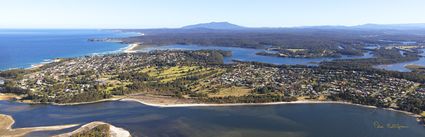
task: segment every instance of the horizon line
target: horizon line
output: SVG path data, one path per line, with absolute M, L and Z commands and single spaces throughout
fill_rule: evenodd
M 190 24 L 178 27 L 126 27 L 121 27 L 123 28 L 117 27 L 98 27 L 100 28 L 92 27 L 94 28 L 88 27 L 20 27 L 22 28 L 14 27 L 0 27 L 0 30 L 8 30 L 6 29 L 13 30 L 20 30 L 31 29 L 35 30 L 40 29 L 46 30 L 47 29 L 58 30 L 62 29 L 75 30 L 91 30 L 95 29 L 104 30 L 118 30 L 145 29 L 180 29 L 186 26 L 193 25 L 203 24 L 214 23 L 228 23 L 236 25 L 242 27 L 247 28 L 251 28 L 256 29 L 254 28 L 261 29 L 261 28 L 268 29 L 266 28 L 273 29 L 280 29 L 295 28 L 299 28 L 320 27 L 353 27 L 365 25 L 416 25 L 421 24 L 425 25 L 425 23 L 398 23 L 390 24 L 392 23 L 387 24 L 373 23 L 368 23 L 352 25 L 330 24 L 332 25 L 308 25 L 288 26 L 271 26 L 253 27 L 240 25 L 225 21 L 212 21 L 210 22 L 206 22 Z

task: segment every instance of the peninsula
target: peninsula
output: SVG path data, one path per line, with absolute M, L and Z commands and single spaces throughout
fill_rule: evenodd
M 399 110 L 419 114 L 423 113 L 425 104 L 424 80 L 423 76 L 412 73 L 406 73 L 390 72 L 381 70 L 338 68 L 338 66 L 328 66 L 276 65 L 252 62 L 238 62 L 231 64 L 223 64 L 223 58 L 232 54 L 226 51 L 215 50 L 178 51 L 169 50 L 163 51 L 154 51 L 146 53 L 116 54 L 63 59 L 45 65 L 38 68 L 3 71 L 0 75 L 5 81 L 1 88 L 1 93 L 12 93 L 20 96 L 19 101 L 34 103 L 44 103 L 67 104 L 113 99 L 120 99 L 124 98 L 135 100 L 149 104 L 203 104 L 262 103 L 300 101 L 339 101 Z

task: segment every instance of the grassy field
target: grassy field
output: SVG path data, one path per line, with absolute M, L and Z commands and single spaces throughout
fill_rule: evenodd
M 211 83 L 211 79 L 215 78 L 221 75 L 226 72 L 226 68 L 212 67 L 190 66 L 183 66 L 163 67 L 159 67 L 153 66 L 155 67 L 148 67 L 139 71 L 142 73 L 144 73 L 153 78 L 158 82 L 165 84 L 178 81 L 184 85 L 192 92 L 208 94 L 215 94 L 212 96 L 238 96 L 245 95 L 252 90 L 249 89 L 241 88 L 232 88 L 224 89 L 220 84 L 216 83 Z
M 178 79 L 191 76 L 199 76 L 207 74 L 214 73 L 222 71 L 220 68 L 212 68 L 196 66 L 175 66 L 173 67 L 163 67 L 165 68 L 149 67 L 142 70 L 141 71 L 142 73 L 146 73 L 151 77 L 158 79 L 159 79 L 159 82 L 164 83 L 172 82 Z
M 218 93 L 210 94 L 207 96 L 212 97 L 218 97 L 235 96 L 237 97 L 247 95 L 251 93 L 252 89 L 244 87 L 229 87 L 231 88 L 226 88 L 220 89 Z

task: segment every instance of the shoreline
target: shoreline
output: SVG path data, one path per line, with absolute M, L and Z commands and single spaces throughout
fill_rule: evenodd
M 48 126 L 29 127 L 21 128 L 12 128 L 13 124 L 14 126 L 15 121 L 12 116 L 1 114 L 0 115 L 0 136 L 16 137 L 20 136 L 24 136 L 30 133 L 40 131 L 53 131 L 65 129 L 75 127 L 80 125 L 78 124 L 68 124 L 64 125 Z
M 82 133 L 86 131 L 89 131 L 96 127 L 100 125 L 105 125 L 109 126 L 109 133 L 111 137 L 131 137 L 131 136 L 130 132 L 125 129 L 118 127 L 115 126 L 111 124 L 105 122 L 99 121 L 94 121 L 83 125 L 77 129 L 71 132 L 61 134 L 52 136 L 55 137 L 67 137 L 78 134 L 78 133 Z
M 115 126 L 111 124 L 100 121 L 96 121 L 87 123 L 83 125 L 79 124 L 69 124 L 63 125 L 45 126 L 29 127 L 21 128 L 12 128 L 15 122 L 14 118 L 10 115 L 0 114 L 0 136 L 15 137 L 17 137 L 24 136 L 33 132 L 44 131 L 55 131 L 80 126 L 82 126 L 77 129 L 71 132 L 66 133 L 62 133 L 58 135 L 54 135 L 54 137 L 66 137 L 71 136 L 75 134 L 90 130 L 97 126 L 102 125 L 104 124 L 109 126 L 109 134 L 113 137 L 131 137 L 131 136 L 130 132 L 125 129 L 118 127 Z
M 112 97 L 114 98 L 105 99 L 94 101 L 86 102 L 70 103 L 59 103 L 49 102 L 45 103 L 39 102 L 32 102 L 28 100 L 18 101 L 15 102 L 21 103 L 33 105 L 47 105 L 64 106 L 70 106 L 83 105 L 99 103 L 105 102 L 118 101 L 119 101 L 125 98 L 121 97 Z
M 83 105 L 99 103 L 115 101 L 132 102 L 136 102 L 145 105 L 153 107 L 164 108 L 168 108 L 191 107 L 222 107 L 245 106 L 266 106 L 275 105 L 296 104 L 340 104 L 358 106 L 368 108 L 381 109 L 398 112 L 406 114 L 417 118 L 421 118 L 422 116 L 418 114 L 415 114 L 411 112 L 389 108 L 380 108 L 375 106 L 359 104 L 343 101 L 329 101 L 307 100 L 298 101 L 284 102 L 278 102 L 256 103 L 222 103 L 224 104 L 216 103 L 177 103 L 173 104 L 167 103 L 153 103 L 145 101 L 144 101 L 126 96 L 116 96 L 118 97 L 113 97 L 108 99 L 104 99 L 100 100 L 87 102 L 69 103 L 51 103 L 53 102 L 47 103 L 34 102 L 22 101 L 16 101 L 14 102 L 34 105 L 41 104 L 47 105 L 66 106 L 70 106 Z M 4 99 L 2 100 L 6 100 L 8 99 Z
M 425 123 L 422 118 L 423 116 L 419 114 L 416 114 L 411 112 L 389 108 L 381 108 L 374 106 L 369 105 L 357 104 L 349 102 L 341 101 L 324 101 L 306 100 L 300 101 L 282 102 L 278 102 L 256 103 L 230 103 L 218 104 L 210 103 L 212 104 L 206 103 L 202 103 L 180 104 L 169 104 L 151 103 L 139 100 L 139 99 L 128 98 L 124 98 L 116 101 L 125 101 L 141 103 L 141 104 L 153 107 L 166 108 L 197 107 L 227 107 L 248 106 L 263 106 L 280 105 L 301 104 L 336 104 L 349 105 L 362 107 L 367 108 L 376 109 L 380 109 L 401 113 L 408 116 L 416 118 L 416 121 L 420 124 L 424 126 L 424 125 L 420 123 L 424 122 Z
M 37 64 L 33 64 L 29 67 L 26 69 L 34 69 L 39 68 L 47 64 L 57 62 L 59 62 L 63 59 L 57 58 L 52 60 L 48 59 L 46 59 L 49 61 L 46 61 L 46 60 L 41 62 Z
M 129 44 L 128 47 L 127 46 L 123 52 L 124 53 L 136 53 L 137 51 L 142 45 L 141 43 L 131 43 L 133 44 Z
M 393 109 L 394 108 L 380 108 L 375 106 L 358 104 L 342 101 L 324 101 L 306 100 L 302 101 L 282 102 L 277 102 L 257 103 L 226 103 L 222 104 L 206 103 L 201 103 L 181 104 L 169 104 L 151 103 L 139 100 L 139 99 L 128 98 L 124 98 L 116 101 L 131 101 L 140 103 L 149 106 L 163 108 L 168 108 L 189 107 L 224 107 L 245 106 L 266 106 L 277 105 L 298 104 L 337 104 L 350 105 L 376 109 L 383 109 L 385 110 L 399 112 L 416 118 L 420 118 L 422 116 L 420 115 L 405 111 Z
M 221 104 L 217 103 L 177 103 L 173 104 L 169 103 L 153 103 L 133 98 L 126 96 L 127 97 L 121 96 L 117 96 L 119 97 L 115 97 L 108 99 L 104 99 L 96 101 L 87 102 L 71 103 L 39 103 L 35 102 L 15 101 L 15 102 L 34 105 L 41 104 L 47 105 L 66 106 L 70 106 L 83 105 L 99 103 L 116 101 L 129 102 L 136 102 L 148 106 L 160 108 L 173 108 L 196 107 L 226 107 L 249 106 L 264 106 L 279 105 L 302 104 L 337 104 L 357 106 L 367 108 L 376 109 L 380 109 L 406 114 L 404 115 L 410 116 L 416 118 L 417 122 L 422 122 L 421 118 L 424 116 L 406 111 L 389 108 L 380 108 L 375 106 L 359 104 L 343 101 L 329 101 L 307 100 L 298 101 L 284 102 L 278 102 L 256 103 L 225 103 Z

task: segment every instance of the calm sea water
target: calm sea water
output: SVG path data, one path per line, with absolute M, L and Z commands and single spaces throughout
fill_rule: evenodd
M 295 104 L 263 106 L 209 107 L 169 108 L 160 108 L 147 106 L 134 102 L 121 102 L 119 101 L 73 106 L 30 105 L 4 101 L 0 101 L 0 113 L 12 115 L 16 121 L 14 127 L 18 128 L 36 126 L 44 126 L 64 124 L 78 123 L 82 124 L 93 121 L 105 121 L 129 130 L 133 136 L 166 137 L 226 137 L 285 137 L 289 136 L 294 137 L 334 137 L 338 136 L 345 137 L 421 137 L 425 136 L 425 128 L 417 123 L 414 118 L 401 113 L 380 109 L 367 108 L 356 106 L 337 104 Z M 374 123 L 377 122 L 384 125 L 389 124 L 397 124 L 408 127 L 403 129 L 379 128 L 375 128 Z M 59 132 L 38 132 L 30 135 L 33 136 L 46 136 L 55 134 Z M 74 130 L 68 129 L 60 132 Z
M 419 60 L 415 61 L 399 63 L 395 64 L 385 65 L 379 65 L 375 67 L 383 69 L 388 70 L 397 71 L 406 72 L 410 72 L 411 70 L 406 68 L 405 66 L 408 65 L 413 64 L 423 66 L 425 66 L 425 54 L 425 49 L 420 49 L 424 52 L 420 54 L 420 55 L 424 56 L 423 58 L 422 56 Z
M 15 68 L 26 68 L 32 65 L 51 60 L 51 59 L 67 57 L 74 57 L 93 54 L 94 53 L 104 53 L 117 51 L 127 46 L 119 43 L 103 42 L 91 42 L 87 39 L 97 38 L 126 37 L 136 35 L 135 33 L 122 33 L 114 31 L 88 30 L 0 30 L 0 70 Z
M 197 137 L 224 136 L 234 137 L 265 136 L 269 137 L 278 136 L 325 137 L 337 136 L 352 137 L 374 137 L 378 136 L 387 137 L 414 137 L 425 136 L 425 128 L 418 124 L 414 118 L 401 113 L 378 109 L 373 109 L 355 106 L 332 104 L 309 104 L 261 106 L 215 107 L 162 108 L 152 107 L 133 102 L 107 102 L 92 104 L 72 106 L 31 105 L 5 101 L 0 101 L 0 113 L 11 115 L 16 119 L 15 128 L 79 123 L 83 124 L 94 121 L 104 121 L 129 130 L 133 136 L 148 136 L 152 137 L 161 136 L 193 136 Z M 86 41 L 90 38 L 121 37 L 130 36 L 135 34 L 93 30 L 0 30 L 0 69 L 25 68 L 43 61 L 60 57 L 73 57 L 101 53 L 109 53 L 118 52 L 127 45 L 115 43 L 93 42 Z M 233 56 L 225 59 L 227 63 L 234 59 L 248 61 L 257 61 L 278 64 L 309 64 L 335 58 L 301 59 L 258 56 L 254 54 L 262 50 L 237 48 L 173 45 L 163 47 L 146 49 L 144 50 L 163 49 L 220 49 L 233 51 Z M 375 128 L 373 123 L 388 124 L 397 124 L 408 127 L 403 129 Z M 62 131 L 44 132 L 31 133 L 30 136 L 48 136 L 76 129 L 71 128 Z M 369 53 L 359 57 L 342 57 L 345 58 L 365 58 L 372 57 Z

